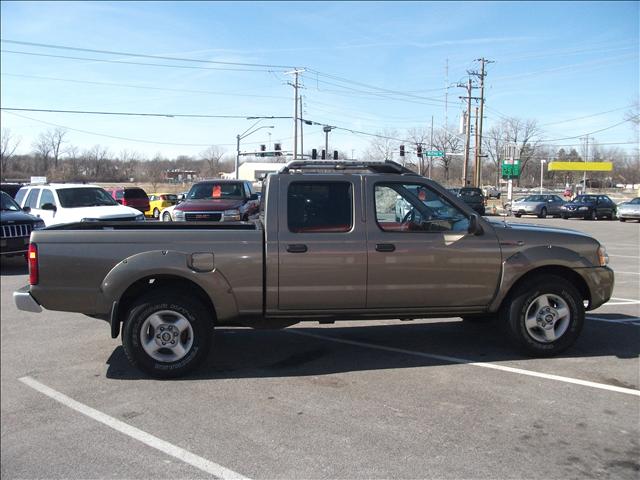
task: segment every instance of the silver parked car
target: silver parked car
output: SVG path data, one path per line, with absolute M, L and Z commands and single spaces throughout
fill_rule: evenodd
M 630 201 L 622 203 L 617 206 L 617 214 L 620 221 L 624 222 L 628 219 L 634 219 L 640 221 L 640 197 L 636 197 Z
M 547 215 L 556 216 L 561 216 L 561 207 L 566 203 L 563 199 L 557 195 L 551 194 L 538 194 L 528 196 L 513 202 L 511 209 L 512 214 L 516 217 L 520 217 L 523 215 L 535 215 L 541 218 L 546 218 Z

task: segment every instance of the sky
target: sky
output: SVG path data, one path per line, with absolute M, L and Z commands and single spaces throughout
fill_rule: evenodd
M 1 2 L 1 108 L 69 110 L 163 114 L 168 116 L 121 116 L 1 110 L 0 123 L 20 142 L 17 153 L 28 153 L 40 133 L 60 126 L 67 129 L 66 140 L 82 150 L 101 145 L 115 155 L 125 150 L 147 157 L 197 156 L 210 145 L 217 145 L 234 155 L 238 134 L 249 133 L 256 122 L 246 117 L 294 117 L 293 69 L 299 69 L 304 118 L 321 124 L 304 127 L 304 150 L 325 145 L 322 124 L 340 127 L 329 134 L 329 151 L 337 149 L 359 158 L 374 137 L 366 135 L 394 131 L 403 139 L 408 128 L 440 127 L 446 122 L 458 130 L 465 91 L 456 85 L 467 82 L 468 70 L 479 70 L 479 57 L 495 62 L 487 64 L 485 130 L 507 117 L 536 120 L 551 145 L 580 147 L 579 137 L 592 132 L 595 141 L 631 152 L 637 147 L 637 128 L 624 121 L 640 93 L 640 2 L 106 2 L 9 2 Z M 282 143 L 282 150 L 292 151 L 293 119 L 262 119 L 240 143 L 242 152 L 257 151 L 260 144 Z M 170 114 L 214 115 L 240 118 L 184 118 Z M 159 59 L 148 56 L 172 57 L 183 60 Z

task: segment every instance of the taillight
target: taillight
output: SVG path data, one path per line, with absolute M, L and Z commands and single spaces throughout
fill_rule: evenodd
M 37 245 L 34 243 L 30 243 L 28 250 L 28 256 L 29 278 L 29 285 L 37 285 L 39 280 L 38 262 L 37 255 Z

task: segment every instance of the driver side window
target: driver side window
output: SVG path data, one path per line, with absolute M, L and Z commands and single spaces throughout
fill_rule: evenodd
M 441 195 L 420 184 L 388 183 L 375 185 L 375 199 L 376 219 L 379 226 L 383 231 L 396 232 L 466 232 L 469 227 L 469 221 L 466 215 L 459 210 Z

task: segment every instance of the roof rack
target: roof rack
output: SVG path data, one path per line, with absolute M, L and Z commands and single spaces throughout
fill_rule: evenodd
M 393 161 L 387 160 L 383 162 L 338 161 L 319 161 L 295 160 L 289 162 L 279 170 L 278 174 L 288 174 L 296 170 L 333 170 L 337 171 L 352 170 L 367 170 L 374 173 L 390 173 L 419 176 L 417 173 Z

